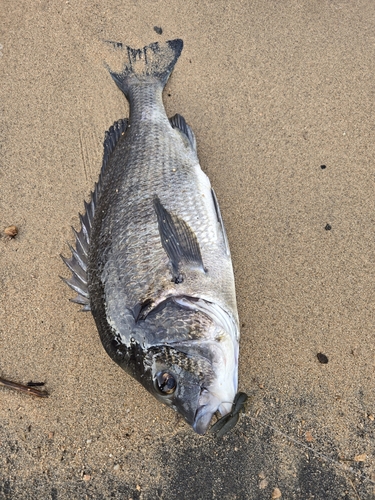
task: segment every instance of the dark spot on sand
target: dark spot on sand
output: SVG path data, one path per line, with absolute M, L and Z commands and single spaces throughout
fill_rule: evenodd
M 27 384 L 27 386 L 32 387 L 44 386 L 45 384 L 45 382 L 37 382 L 29 381 Z
M 323 170 L 326 169 L 326 165 L 322 164 L 324 165 L 322 165 L 319 167 Z
M 319 362 L 323 364 L 327 364 L 328 362 L 328 357 L 324 354 L 320 352 L 318 354 L 317 352 L 317 357 Z
M 328 231 L 332 229 L 332 226 L 331 225 L 327 223 L 325 227 L 325 230 Z
M 162 31 L 163 31 L 161 27 L 155 26 L 153 27 L 155 28 L 153 28 L 155 32 L 159 35 L 162 35 Z

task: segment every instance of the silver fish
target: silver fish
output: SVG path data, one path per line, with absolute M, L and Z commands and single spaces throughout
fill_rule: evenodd
M 229 414 L 237 391 L 239 330 L 232 263 L 227 238 L 217 200 L 208 178 L 199 165 L 194 133 L 180 114 L 168 119 L 162 101 L 163 89 L 182 50 L 183 42 L 179 39 L 161 43 L 154 43 L 141 49 L 133 49 L 118 43 L 112 44 L 123 60 L 123 71 L 117 74 L 108 68 L 113 79 L 129 101 L 131 118 L 117 121 L 106 133 L 102 169 L 89 204 L 85 202 L 85 215 L 80 215 L 81 231 L 75 232 L 76 248 L 71 248 L 72 258 L 62 258 L 74 275 L 65 282 L 79 294 L 73 301 L 82 305 L 84 310 L 92 312 L 104 347 L 110 357 L 160 401 L 180 413 L 198 434 L 205 433 L 215 412 L 219 411 L 222 416 Z

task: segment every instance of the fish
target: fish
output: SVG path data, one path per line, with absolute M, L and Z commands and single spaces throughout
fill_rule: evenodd
M 72 273 L 71 279 L 62 279 L 78 294 L 72 301 L 81 305 L 84 311 L 91 311 L 104 348 L 113 361 L 148 390 L 156 399 L 179 413 L 197 434 L 205 434 L 213 416 L 219 413 L 222 417 L 231 413 L 238 386 L 239 325 L 232 260 L 228 240 L 216 195 L 207 176 L 199 165 L 195 134 L 179 113 L 168 119 L 163 102 L 163 89 L 183 49 L 183 40 L 177 39 L 150 44 L 138 50 L 119 43 L 111 43 L 111 48 L 121 59 L 121 72 L 116 72 L 106 65 L 110 75 L 129 103 L 129 116 L 114 123 L 105 134 L 102 168 L 89 202 L 84 201 L 85 213 L 79 215 L 81 227 L 75 234 L 75 248 L 70 245 L 71 258 L 61 257 Z

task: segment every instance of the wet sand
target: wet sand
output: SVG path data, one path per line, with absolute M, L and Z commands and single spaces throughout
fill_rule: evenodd
M 16 224 L 20 233 L 13 239 L 0 239 L 0 376 L 21 382 L 44 381 L 51 397 L 38 399 L 0 387 L 0 499 L 269 499 L 281 493 L 284 499 L 371 499 L 375 494 L 375 420 L 374 386 L 375 254 L 374 139 L 375 9 L 372 1 L 212 2 L 177 1 L 81 2 L 6 2 L 1 12 L 0 228 Z M 200 162 L 217 192 L 232 251 L 241 324 L 240 389 L 252 397 L 236 430 L 220 440 L 197 436 L 177 415 L 161 405 L 111 361 L 102 348 L 92 317 L 68 301 L 74 296 L 58 277 L 70 276 L 58 254 L 70 254 L 65 241 L 73 241 L 70 225 L 79 227 L 78 215 L 99 174 L 104 133 L 114 121 L 128 115 L 127 103 L 103 66 L 106 50 L 101 40 L 121 41 L 134 47 L 177 37 L 184 39 L 184 49 L 163 96 L 168 114 L 182 113 L 196 134 Z M 318 362 L 318 352 L 328 357 L 328 363 Z M 160 36 L 153 27 L 163 28 Z

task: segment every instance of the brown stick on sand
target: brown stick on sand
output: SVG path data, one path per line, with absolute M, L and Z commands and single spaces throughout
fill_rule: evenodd
M 11 381 L 5 379 L 0 377 L 0 385 L 3 386 L 16 390 L 23 392 L 39 397 L 44 398 L 49 396 L 48 392 L 44 391 L 41 391 L 32 387 Z

